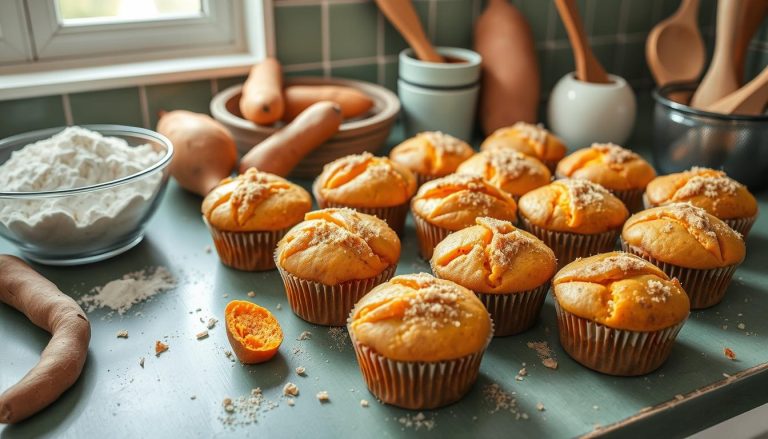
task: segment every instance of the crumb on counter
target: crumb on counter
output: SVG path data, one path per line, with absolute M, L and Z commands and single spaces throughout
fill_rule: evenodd
M 283 395 L 288 396 L 298 396 L 299 392 L 299 389 L 297 385 L 291 382 L 289 382 L 284 385 L 283 390 Z
M 306 370 L 305 367 L 301 366 L 299 366 L 295 368 L 295 371 L 297 375 L 303 376 L 306 374 Z
M 196 339 L 199 340 L 206 338 L 210 335 L 209 334 L 207 330 L 204 330 L 196 334 Z
M 323 403 L 330 402 L 330 398 L 328 392 L 326 391 L 321 391 L 316 394 L 316 397 L 321 404 Z
M 117 332 L 116 337 L 119 338 L 128 338 L 129 334 L 127 330 L 121 330 Z
M 730 360 L 736 360 L 736 356 L 735 352 L 731 349 L 727 347 L 726 346 L 723 350 L 725 357 L 729 359 Z
M 167 351 L 170 347 L 168 345 L 158 340 L 157 340 L 155 344 L 155 355 L 159 357 L 162 353 Z

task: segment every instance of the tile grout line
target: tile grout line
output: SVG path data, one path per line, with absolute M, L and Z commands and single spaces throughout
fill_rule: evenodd
M 63 113 L 64 113 L 65 123 L 68 127 L 74 124 L 73 117 L 69 95 L 68 93 L 61 94 Z
M 322 0 L 321 5 L 321 33 L 322 63 L 322 67 L 324 75 L 327 78 L 331 76 L 330 44 L 330 28 L 329 5 L 328 0 Z
M 543 43 L 547 45 L 554 43 L 556 40 L 555 36 L 556 24 L 556 20 L 560 19 L 556 8 L 553 3 L 549 3 L 549 6 L 547 18 L 547 27 L 545 33 L 545 37 Z
M 626 34 L 629 11 L 629 4 L 628 0 L 621 0 L 618 21 L 618 27 L 616 35 L 615 56 L 613 69 L 615 75 L 623 76 L 624 74 L 622 67 L 624 63 L 624 59 L 626 55 L 627 39 L 627 34 Z
M 437 0 L 429 0 L 428 7 L 428 20 L 427 27 L 428 39 L 435 45 L 437 22 Z
M 385 52 L 385 26 L 384 17 L 381 11 L 377 11 L 377 41 L 376 47 L 377 55 L 376 53 L 377 75 L 377 81 L 379 85 L 384 85 L 386 80 L 385 57 L 384 58 Z
M 141 85 L 138 88 L 141 114 L 142 122 L 143 127 L 149 129 L 150 127 L 150 121 L 148 103 L 147 95 L 145 86 Z

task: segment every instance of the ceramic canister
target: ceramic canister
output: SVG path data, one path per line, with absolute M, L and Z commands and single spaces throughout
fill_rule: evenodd
M 406 49 L 399 53 L 399 69 L 398 92 L 403 110 L 402 114 L 405 131 L 408 138 L 422 131 L 441 131 L 461 139 L 471 139 L 478 97 L 482 57 L 477 53 L 469 49 L 437 47 L 437 51 L 451 62 L 444 63 L 425 62 L 417 59 L 411 49 Z

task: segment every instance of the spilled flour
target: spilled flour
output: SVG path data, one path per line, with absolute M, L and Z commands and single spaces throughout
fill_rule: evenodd
M 79 299 L 79 303 L 85 307 L 88 313 L 101 308 L 107 308 L 122 315 L 135 304 L 148 299 L 159 293 L 174 288 L 177 284 L 177 280 L 167 268 L 161 266 L 125 274 L 122 278 L 113 280 L 102 286 L 96 287 L 88 294 Z

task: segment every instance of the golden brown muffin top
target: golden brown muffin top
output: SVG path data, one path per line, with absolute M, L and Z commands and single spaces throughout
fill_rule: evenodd
M 376 217 L 345 208 L 330 208 L 307 213 L 304 221 L 291 229 L 278 244 L 276 252 L 276 263 L 286 271 L 302 279 L 315 281 L 327 285 L 333 285 L 352 280 L 367 279 L 378 275 L 388 267 L 397 263 L 400 256 L 401 245 L 396 233 L 383 221 Z
M 432 271 L 440 278 L 453 281 L 475 292 L 488 293 L 508 293 L 528 291 L 548 282 L 556 271 L 556 260 L 553 251 L 533 235 L 517 228 L 509 222 L 483 217 L 476 220 L 477 225 L 465 228 L 449 235 L 436 246 L 431 261 Z
M 453 173 L 461 163 L 473 155 L 474 151 L 469 144 L 457 138 L 438 131 L 429 131 L 420 133 L 394 147 L 390 153 L 390 159 L 417 173 L 430 176 L 443 176 Z
M 424 183 L 412 201 L 411 205 L 413 212 L 432 224 L 450 230 L 458 230 L 475 224 L 476 218 L 485 216 L 515 222 L 516 218 L 516 203 L 507 193 L 485 181 L 482 177 L 475 175 L 467 175 L 454 174 Z
M 721 219 L 745 218 L 755 216 L 758 210 L 757 201 L 745 186 L 728 177 L 724 172 L 702 167 L 694 167 L 687 171 L 658 177 L 649 183 L 646 189 L 646 199 L 652 207 L 677 202 L 686 202 L 704 209 L 709 213 Z
M 367 153 L 346 156 L 325 165 L 323 171 L 314 182 L 313 189 L 317 197 L 329 202 L 341 204 L 353 207 L 388 207 L 400 205 L 408 201 L 416 191 L 416 181 L 414 175 L 403 166 L 385 157 L 377 157 Z
M 242 231 L 274 231 L 290 227 L 301 221 L 305 213 L 311 209 L 312 203 L 310 194 L 305 190 L 281 177 L 251 168 L 237 177 L 224 179 L 204 198 L 201 208 L 202 214 L 211 225 L 219 230 L 235 232 Z
M 606 188 L 612 190 L 619 190 L 642 189 L 656 176 L 655 170 L 648 162 L 634 152 L 611 143 L 595 143 L 591 147 L 578 150 L 569 155 L 558 163 L 556 174 L 561 177 L 565 177 L 589 180 L 602 185 Z
M 621 227 L 629 214 L 628 210 L 620 200 L 600 185 L 586 180 L 570 179 L 556 180 L 550 184 L 534 190 L 522 196 L 519 201 L 520 214 L 533 224 L 548 230 L 581 234 L 597 234 Z
M 660 330 L 677 324 L 686 319 L 690 309 L 689 299 L 677 279 L 671 279 L 659 268 L 637 256 L 621 252 L 611 252 L 577 260 L 563 267 L 553 278 L 553 292 L 560 306 L 565 310 L 580 317 L 617 329 L 646 332 Z
M 628 219 L 623 228 L 622 237 L 624 241 L 660 261 L 688 268 L 707 269 L 727 266 L 740 263 L 745 258 L 745 245 L 741 236 L 721 220 L 702 209 L 685 203 L 675 203 L 639 212 Z
M 567 149 L 562 141 L 556 136 L 545 129 L 540 125 L 535 125 L 523 122 L 518 122 L 511 126 L 500 128 L 485 139 L 481 146 L 481 150 L 487 150 L 509 148 L 516 150 L 525 154 L 533 156 L 543 161 L 557 161 L 563 158 L 566 154 Z
M 392 360 L 434 362 L 460 358 L 483 350 L 490 338 L 492 330 L 490 316 L 482 303 L 473 292 L 450 281 L 439 279 L 424 273 L 397 276 L 373 289 L 358 302 L 352 311 L 348 327 L 356 342 L 369 347 L 381 355 Z
M 497 149 L 484 151 L 473 156 L 467 160 L 458 167 L 457 173 L 481 175 L 488 182 L 514 196 L 520 196 L 536 188 L 548 184 L 551 179 L 551 174 L 548 168 L 538 159 L 511 149 Z

